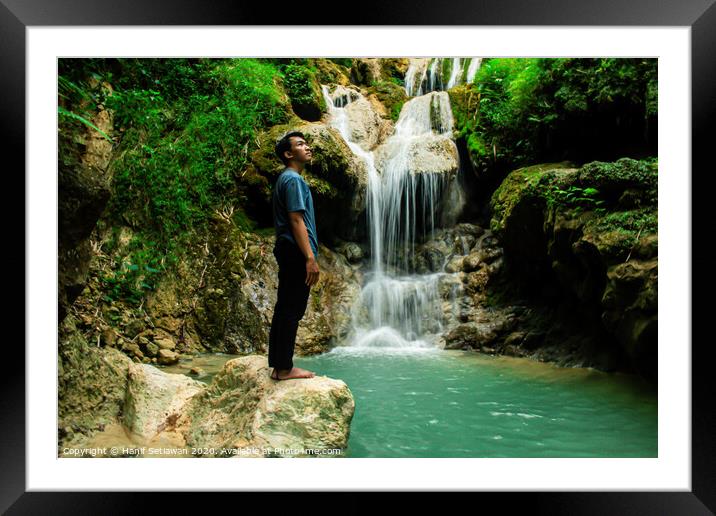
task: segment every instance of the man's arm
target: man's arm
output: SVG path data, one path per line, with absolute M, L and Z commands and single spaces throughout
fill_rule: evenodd
M 318 281 L 319 273 L 319 268 L 311 247 L 306 226 L 303 219 L 303 212 L 300 211 L 296 212 L 289 212 L 289 217 L 291 230 L 299 248 L 306 258 L 306 283 L 309 287 L 313 285 Z

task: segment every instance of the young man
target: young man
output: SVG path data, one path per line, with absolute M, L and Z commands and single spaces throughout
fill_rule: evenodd
M 279 266 L 279 281 L 277 299 L 270 331 L 268 363 L 273 369 L 270 377 L 277 380 L 315 377 L 313 372 L 294 367 L 292 362 L 298 325 L 305 313 L 310 289 L 318 281 L 319 268 L 316 260 L 318 245 L 312 197 L 308 186 L 301 175 L 305 165 L 313 156 L 302 132 L 294 131 L 286 134 L 276 144 L 275 151 L 286 167 L 278 178 L 273 190 L 273 212 L 276 235 L 276 243 L 273 251 Z

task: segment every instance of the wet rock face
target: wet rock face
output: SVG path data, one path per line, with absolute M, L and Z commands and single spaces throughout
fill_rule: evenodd
M 278 286 L 278 265 L 273 254 L 275 238 L 241 232 L 231 221 L 218 218 L 213 221 L 209 239 L 195 255 L 180 263 L 175 274 L 166 276 L 147 300 L 146 310 L 155 328 L 142 335 L 149 340 L 143 347 L 138 337 L 137 350 L 147 352 L 167 341 L 175 347 L 164 346 L 171 351 L 210 351 L 240 354 L 268 352 L 269 335 Z M 295 354 L 313 354 L 323 352 L 348 333 L 350 325 L 349 307 L 359 294 L 361 278 L 357 263 L 349 264 L 346 257 L 320 245 L 318 260 L 321 273 L 318 283 L 312 287 L 306 312 L 299 325 Z M 160 350 L 149 355 L 164 363 L 173 358 Z M 358 251 L 348 244 L 353 253 Z
M 95 343 L 89 344 L 77 329 L 74 316 L 70 314 L 60 323 L 59 332 L 58 365 L 58 416 L 59 448 L 78 442 L 115 420 L 124 403 L 128 368 L 132 363 L 130 359 L 117 350 L 100 348 Z
M 374 96 L 366 97 L 361 91 L 354 87 L 337 86 L 331 89 L 330 93 L 337 107 L 346 107 L 347 122 L 351 130 L 349 141 L 356 143 L 365 151 L 371 151 L 379 144 L 392 129 L 392 123 L 384 120 L 385 108 Z
M 274 153 L 274 144 L 288 131 L 297 130 L 304 134 L 313 151 L 313 158 L 302 174 L 311 189 L 314 205 L 319 242 L 329 242 L 336 238 L 359 242 L 365 235 L 365 194 L 367 182 L 367 171 L 363 162 L 353 154 L 338 132 L 324 123 L 310 123 L 297 120 L 293 123 L 275 126 L 259 136 L 261 146 L 251 156 L 252 165 L 248 169 L 256 178 L 254 190 L 248 193 L 252 204 L 247 211 L 256 219 L 263 220 L 266 226 L 272 224 L 272 185 L 285 167 Z
M 381 59 L 371 58 L 358 58 L 353 60 L 351 68 L 351 79 L 355 84 L 364 85 L 369 85 L 382 79 Z
M 564 164 L 539 165 L 512 172 L 492 197 L 493 218 L 491 226 L 504 245 L 506 261 L 512 274 L 535 292 L 547 292 L 554 303 L 570 306 L 574 316 L 606 343 L 600 345 L 589 343 L 590 353 L 602 363 L 618 364 L 624 354 L 632 368 L 653 381 L 656 377 L 657 315 L 657 287 L 656 168 L 651 163 L 622 159 L 614 163 L 590 163 L 577 170 Z M 614 348 L 608 341 L 615 341 L 620 345 Z
M 300 355 L 316 354 L 327 351 L 350 332 L 350 309 L 355 299 L 359 296 L 362 277 L 357 264 L 349 264 L 345 256 L 334 252 L 321 245 L 319 249 L 318 260 L 320 271 L 319 282 L 311 288 L 305 314 L 299 324 L 296 340 L 295 354 Z M 247 277 L 242 283 L 242 290 L 260 319 L 262 328 L 265 333 L 264 340 L 254 344 L 256 350 L 268 350 L 268 334 L 271 324 L 278 286 L 278 266 L 272 252 L 274 239 L 270 238 L 265 241 L 265 264 L 260 270 L 248 271 Z
M 273 456 L 311 456 L 306 450 L 344 450 L 347 446 L 355 405 L 351 392 L 343 381 L 319 376 L 309 379 L 278 381 L 269 379 L 270 370 L 265 357 L 249 356 L 228 361 L 207 389 L 193 398 L 177 422 L 177 428 L 184 436 L 188 445 L 203 448 L 236 448 L 281 449 Z
M 657 315 L 658 303 L 657 287 L 658 283 L 658 264 L 656 259 L 645 261 L 632 261 L 610 267 L 607 273 L 607 284 L 602 301 L 603 311 L 602 320 L 609 331 L 615 335 L 639 370 L 644 375 L 655 381 L 657 368 L 658 319 Z
M 108 167 L 112 154 L 112 143 L 108 141 L 95 130 L 88 128 L 84 134 L 78 135 L 59 133 L 59 139 L 74 140 L 80 157 L 77 161 L 59 159 L 58 164 L 58 298 L 59 320 L 62 321 L 71 305 L 86 285 L 92 251 L 89 237 L 110 197 L 110 175 Z M 112 116 L 107 110 L 100 110 L 90 121 L 106 133 L 112 133 Z

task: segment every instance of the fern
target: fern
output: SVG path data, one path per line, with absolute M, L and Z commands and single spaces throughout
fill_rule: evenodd
M 101 135 L 111 143 L 114 143 L 112 139 L 108 135 L 87 119 L 60 106 L 58 106 L 58 114 L 77 120 L 100 133 Z

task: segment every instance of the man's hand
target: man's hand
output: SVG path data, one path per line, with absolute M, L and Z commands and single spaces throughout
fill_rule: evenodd
M 319 270 L 318 264 L 314 256 L 312 256 L 306 260 L 306 279 L 305 283 L 310 287 L 316 284 L 318 280 L 320 271 Z
M 317 283 L 319 274 L 319 268 L 317 262 L 310 246 L 308 232 L 303 219 L 303 211 L 289 212 L 289 216 L 292 232 L 299 248 L 304 256 L 309 256 L 306 259 L 306 277 L 305 284 L 310 287 Z

